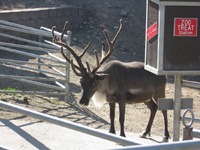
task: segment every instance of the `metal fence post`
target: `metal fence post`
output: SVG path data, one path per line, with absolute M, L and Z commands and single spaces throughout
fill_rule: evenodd
M 38 60 L 38 69 L 41 70 L 41 65 L 40 67 L 39 63 L 41 63 L 41 59 L 39 57 Z M 42 43 L 42 38 L 40 34 L 39 37 L 39 42 Z M 40 52 L 38 50 L 38 55 L 40 55 Z M 40 70 L 39 73 L 40 74 L 41 74 Z M 41 48 L 40 44 L 39 47 Z
M 174 111 L 173 126 L 173 141 L 179 141 L 180 133 L 180 118 L 181 102 L 181 84 L 182 80 L 181 75 L 175 75 L 175 94 L 174 98 L 175 96 L 174 103 Z
M 68 62 L 66 65 L 66 75 L 65 80 L 66 78 L 65 83 L 65 102 L 70 102 L 69 91 L 69 86 L 70 72 L 70 65 Z M 71 31 L 67 31 L 67 34 L 68 38 L 66 40 L 66 44 L 69 46 L 71 46 L 71 40 L 72 32 Z M 67 56 L 70 60 L 70 54 L 67 50 Z

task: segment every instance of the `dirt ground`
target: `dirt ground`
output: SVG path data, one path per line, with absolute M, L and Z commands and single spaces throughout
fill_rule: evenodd
M 100 54 L 101 41 L 105 39 L 102 32 L 105 28 L 112 37 L 115 33 L 119 25 L 119 19 L 124 19 L 124 27 L 117 42 L 113 53 L 109 60 L 116 59 L 123 61 L 144 61 L 144 39 L 145 17 L 145 0 L 141 1 L 125 0 L 126 1 L 116 0 L 108 0 L 98 1 L 88 0 L 84 7 L 88 9 L 88 20 L 82 23 L 76 31 L 73 31 L 73 36 L 72 47 L 79 53 L 90 41 L 91 45 L 83 59 L 88 61 L 91 65 L 94 64 L 94 55 L 93 50 L 97 49 Z M 89 126 L 109 130 L 109 111 L 108 104 L 103 105 L 103 107 L 99 108 L 95 107 L 91 101 L 87 109 L 83 109 L 77 104 L 81 91 L 79 80 L 81 80 L 70 70 L 70 90 L 71 94 L 70 97 L 74 104 L 63 102 L 63 97 L 49 97 L 36 95 L 4 94 L 0 94 L 0 99 L 18 105 L 34 110 L 48 114 L 54 115 L 66 119 Z M 126 111 L 125 132 L 131 132 L 140 133 L 145 130 L 149 117 L 150 113 L 144 104 L 126 105 Z M 7 1 L 0 1 L 0 7 L 3 9 L 13 9 L 39 7 L 61 6 L 65 4 L 63 1 L 56 1 L 50 0 L 44 2 L 47 4 L 40 5 L 34 1 L 28 0 L 29 1 L 18 0 L 16 4 L 13 2 L 11 7 L 11 0 Z M 195 116 L 200 119 L 200 90 L 183 86 L 182 91 L 182 97 L 193 98 Z M 162 114 L 158 111 L 155 118 L 151 134 L 161 136 L 164 134 L 164 126 Z M 22 88 L 39 89 L 39 87 L 24 85 L 19 84 L 21 83 L 0 79 L 0 88 L 12 87 L 18 89 Z M 23 73 L 16 68 L 0 64 L 0 73 L 17 74 L 17 75 L 27 73 L 39 76 L 36 72 L 24 71 Z M 0 116 L 4 119 L 32 119 L 25 116 L 1 109 L 0 110 Z M 174 92 L 173 77 L 168 77 L 168 82 L 166 88 L 166 98 L 174 98 Z M 173 111 L 168 111 L 169 129 L 171 135 L 172 135 L 173 121 Z M 116 114 L 116 130 L 119 130 L 118 115 L 118 109 L 116 109 L 117 113 Z M 194 124 L 194 129 L 200 129 L 200 125 Z M 198 76 L 191 79 L 199 80 Z

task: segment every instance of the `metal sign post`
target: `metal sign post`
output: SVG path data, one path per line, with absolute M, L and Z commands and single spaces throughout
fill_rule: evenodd
M 199 35 L 200 27 L 200 13 L 199 15 L 200 7 L 200 0 L 186 0 L 182 1 L 178 0 L 146 0 L 146 21 L 145 44 L 145 69 L 157 75 L 173 75 L 175 78 L 175 90 L 174 99 L 169 99 L 165 101 L 160 102 L 160 106 L 157 106 L 163 110 L 170 110 L 167 108 L 173 108 L 174 112 L 173 131 L 173 141 L 178 141 L 180 132 L 180 110 L 185 108 L 185 106 L 189 106 L 193 103 L 190 101 L 181 99 L 181 87 L 182 83 L 181 76 L 184 75 L 200 75 L 200 53 L 199 49 L 200 45 L 200 33 Z
M 180 118 L 181 102 L 181 81 L 182 83 L 181 75 L 176 75 L 175 78 L 175 87 L 174 104 L 173 102 L 174 106 L 174 110 L 173 125 L 173 141 L 179 141 L 180 133 Z

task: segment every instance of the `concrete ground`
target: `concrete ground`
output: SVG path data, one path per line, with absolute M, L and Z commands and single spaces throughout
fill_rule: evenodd
M 78 150 L 93 149 L 91 150 L 98 149 L 107 149 L 118 148 L 122 147 L 122 146 L 112 142 L 82 133 L 78 132 L 59 126 L 45 122 L 37 121 L 12 120 L 0 119 L 0 149 L 5 146 L 10 149 L 19 150 L 37 150 L 35 149 L 48 150 L 50 149 L 55 150 Z M 153 139 L 162 140 L 162 138 L 158 139 L 158 137 L 152 137 L 152 139 L 144 139 L 140 138 L 138 134 L 126 133 L 128 139 L 131 139 L 137 142 L 145 144 L 154 144 L 158 142 Z

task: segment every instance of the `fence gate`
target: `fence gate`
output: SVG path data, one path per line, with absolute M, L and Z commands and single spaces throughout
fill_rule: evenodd
M 0 20 L 0 28 L 3 32 L 0 33 L 0 36 L 4 38 L 1 38 L 6 40 L 0 40 L 0 67 L 4 67 L 4 69 L 0 70 L 0 80 L 5 80 L 8 82 L 21 82 L 27 86 L 26 88 L 21 87 L 21 89 L 14 91 L 4 90 L 0 90 L 0 93 L 17 93 L 34 94 L 63 96 L 65 96 L 65 101 L 69 101 L 69 64 L 63 59 L 59 58 L 60 47 L 51 42 L 52 38 L 51 29 L 43 27 L 37 29 L 18 24 Z M 71 33 L 69 30 L 65 36 L 64 34 L 64 39 L 70 47 L 71 41 Z M 12 73 L 7 73 L 6 68 L 12 69 Z M 61 34 L 56 31 L 55 35 L 60 36 Z M 27 87 L 35 87 L 35 88 L 30 89 Z M 16 88 L 15 86 L 11 88 Z

